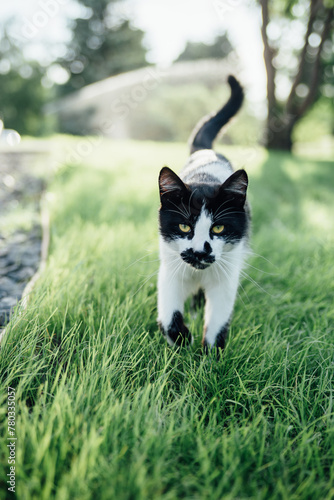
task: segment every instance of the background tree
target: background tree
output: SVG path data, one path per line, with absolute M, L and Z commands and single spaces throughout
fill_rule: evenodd
M 43 84 L 43 79 L 46 79 L 46 69 L 35 61 L 25 61 L 22 48 L 18 42 L 12 39 L 7 30 L 13 21 L 9 21 L 7 26 L 2 29 L 0 33 L 0 117 L 4 122 L 5 127 L 17 130 L 20 134 L 39 135 L 44 135 L 50 132 L 51 123 L 45 117 L 42 111 L 43 107 L 50 98 L 52 94 L 52 90 Z
M 296 124 L 319 98 L 322 94 L 330 96 L 333 88 L 333 72 L 327 69 L 333 64 L 333 35 L 331 29 L 333 22 L 333 9 L 332 0 L 328 2 L 321 0 L 291 0 L 274 4 L 266 0 L 259 0 L 262 12 L 262 37 L 264 45 L 264 56 L 267 75 L 267 92 L 268 112 L 265 143 L 268 148 L 277 149 L 291 150 L 293 141 L 292 136 L 293 130 Z M 287 76 L 292 82 L 290 92 L 285 100 L 277 98 L 277 78 Z M 304 25 L 304 41 L 302 47 L 298 50 L 297 38 L 302 25 Z
M 68 82 L 62 86 L 63 93 L 71 91 L 113 75 L 138 68 L 148 64 L 145 57 L 146 51 L 142 44 L 144 32 L 138 29 L 133 28 L 129 20 L 120 18 L 114 10 L 115 1 L 105 0 L 78 0 L 84 10 L 82 16 L 72 21 L 72 38 L 68 45 L 68 53 L 58 62 L 71 74 Z
M 178 57 L 175 61 L 186 61 L 199 59 L 216 58 L 221 59 L 228 56 L 234 49 L 230 42 L 226 33 L 217 36 L 212 44 L 207 44 L 199 42 L 187 42 L 186 46 L 184 50 Z

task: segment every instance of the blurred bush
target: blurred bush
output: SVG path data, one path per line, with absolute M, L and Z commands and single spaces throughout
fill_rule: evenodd
M 46 80 L 46 69 L 36 61 L 27 61 L 24 57 L 21 44 L 8 34 L 12 20 L 7 25 L 0 30 L 0 118 L 4 123 L 5 128 L 10 129 L 15 129 L 21 134 L 37 135 L 37 136 L 50 134 L 55 128 L 56 124 L 56 117 L 44 116 L 43 111 L 43 107 L 50 99 L 54 98 L 54 93 Z
M 293 140 L 296 142 L 313 142 L 330 135 L 334 135 L 334 100 L 331 104 L 327 98 L 321 98 L 310 110 L 296 126 L 294 131 Z
M 225 103 L 229 96 L 228 86 L 220 84 L 214 87 L 210 87 L 195 83 L 175 85 L 165 84 L 161 85 L 151 93 L 148 99 L 141 103 L 136 110 L 132 111 L 129 121 L 130 137 L 137 139 L 147 139 L 159 141 L 187 141 L 192 130 L 198 121 L 207 114 L 216 110 Z M 223 130 L 222 143 L 255 144 L 261 139 L 262 123 L 249 113 L 246 104 L 233 122 Z

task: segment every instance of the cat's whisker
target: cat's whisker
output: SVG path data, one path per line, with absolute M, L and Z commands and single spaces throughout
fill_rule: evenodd
M 214 265 L 212 266 L 217 277 L 217 281 L 219 282 L 220 281 L 219 270 L 218 271 L 219 265 Z
M 181 215 L 181 216 L 186 218 L 185 215 L 185 214 L 178 210 L 175 210 L 169 209 L 168 212 L 175 213 L 179 215 Z
M 225 277 L 227 281 L 230 286 L 232 285 L 233 287 L 233 280 L 231 275 L 229 274 L 227 269 L 220 263 L 218 263 L 220 270 Z
M 221 212 L 217 214 L 214 218 L 216 220 L 220 219 L 221 218 L 225 218 L 227 219 L 231 217 L 228 217 L 234 215 L 238 214 L 242 214 L 244 212 L 240 211 L 233 211 L 227 210 L 222 212 Z
M 234 263 L 228 262 L 227 260 L 223 261 L 225 260 L 219 262 L 222 264 L 227 266 L 226 267 L 230 266 L 234 267 L 238 271 L 240 270 L 239 263 L 240 263 L 238 260 L 238 265 Z M 247 298 L 249 299 L 248 295 L 246 291 L 242 285 L 242 283 L 239 283 L 239 285 L 242 289 Z M 242 301 L 242 299 L 239 293 L 239 297 L 241 298 Z
M 189 215 L 188 214 L 186 211 L 186 209 L 183 203 L 184 210 L 183 208 L 183 211 L 180 207 L 170 200 L 169 201 L 170 203 L 176 207 L 177 211 L 177 213 L 178 213 L 187 219 Z
M 277 276 L 277 273 L 272 273 L 268 272 L 256 267 L 257 266 L 254 266 L 248 262 L 245 262 L 245 266 L 248 268 L 249 267 L 257 271 L 267 275 L 270 276 Z
M 190 206 L 191 200 L 194 194 L 197 190 L 198 189 L 194 189 L 191 194 L 189 199 L 188 206 L 188 213 L 190 218 L 191 212 Z
M 230 265 L 230 266 L 235 268 L 239 270 L 240 268 L 240 258 L 231 255 L 225 254 L 224 254 L 220 257 L 219 262 Z M 242 263 L 245 264 L 245 262 Z
M 226 204 L 227 202 L 228 204 L 228 200 L 225 200 L 215 211 L 213 214 L 213 218 L 215 219 L 216 218 L 216 214 L 220 208 Z
M 220 268 L 223 272 L 224 274 L 227 278 L 230 283 L 232 283 L 232 277 L 229 273 L 228 271 L 229 271 L 228 267 L 226 266 L 224 262 L 220 261 L 217 261 L 217 263 Z
M 264 289 L 247 273 L 242 269 L 240 271 L 240 275 L 252 283 L 259 289 L 270 296 L 272 296 L 271 294 Z M 238 268 L 238 267 L 235 263 L 231 262 L 229 262 L 230 265 L 236 267 L 234 268 Z M 231 257 L 233 256 L 228 256 Z M 226 259 L 226 256 L 225 257 Z M 226 260 L 227 262 L 227 259 Z
M 158 272 L 158 270 L 156 271 L 147 277 L 140 287 L 135 291 L 131 297 L 132 298 L 145 286 L 147 282 L 151 280 L 153 277 L 157 276 Z
M 260 254 L 256 253 L 251 249 L 250 248 L 249 254 L 250 256 L 254 256 L 260 258 L 264 260 L 269 264 L 277 269 L 278 268 L 277 265 L 272 262 Z
M 240 273 L 242 277 L 243 277 L 255 285 L 259 290 L 268 295 L 271 297 L 273 297 L 273 295 L 271 294 L 260 285 L 250 276 L 245 271 L 241 271 Z
M 240 287 L 247 298 L 247 299 L 250 304 L 250 299 L 246 291 L 241 282 L 239 283 L 239 287 Z M 237 297 L 238 296 L 245 307 L 246 307 L 246 305 L 238 289 L 237 293 Z
M 183 291 L 185 289 L 184 284 L 184 276 L 186 271 L 186 267 L 185 265 L 183 270 L 182 277 L 182 287 Z
M 173 213 L 175 213 L 182 216 L 183 218 L 188 220 L 190 217 L 190 215 L 186 210 L 185 206 L 183 205 L 184 206 L 184 210 L 179 209 L 179 208 L 176 210 L 169 209 L 165 211 L 167 211 Z M 177 205 L 173 203 L 173 205 L 177 207 Z
M 180 269 L 182 265 L 182 261 L 179 261 L 179 262 L 175 268 L 174 268 L 173 272 L 170 277 L 169 280 L 169 282 L 172 282 L 174 279 L 176 275 Z
M 225 262 L 221 261 L 218 261 L 218 263 L 221 267 L 222 270 L 225 271 L 226 275 L 228 275 L 228 278 L 230 278 L 230 283 L 234 284 L 233 283 L 233 277 L 228 274 L 228 266 L 224 267 L 225 266 Z M 243 291 L 249 301 L 249 299 L 248 295 L 241 283 L 239 283 L 239 285 Z M 237 292 L 239 297 L 243 304 L 244 306 L 245 304 L 243 300 L 243 299 L 239 293 L 240 292 Z
M 244 265 L 247 269 L 249 267 L 257 271 L 267 275 L 270 276 L 277 276 L 277 273 L 272 273 L 268 272 L 256 267 L 251 264 L 246 260 L 244 261 Z M 239 262 L 238 258 L 228 254 L 225 254 L 224 257 L 227 262 L 228 259 L 232 259 L 234 258 L 236 262 Z
M 170 258 L 169 257 L 168 264 L 167 262 L 168 267 L 172 267 L 174 270 L 174 266 L 173 264 L 178 262 L 182 262 L 182 259 L 180 255 L 178 254 L 176 254 L 176 255 Z
M 137 259 L 126 267 L 124 269 L 125 271 L 132 267 L 133 266 L 138 263 L 150 263 L 157 262 L 161 259 L 156 259 L 142 262 L 145 258 L 152 254 L 152 252 L 148 252 L 147 254 Z
M 224 267 L 224 269 L 228 269 L 233 268 L 237 270 L 237 271 L 241 273 L 240 266 L 237 264 L 233 262 L 231 262 L 225 259 L 222 258 L 217 261 L 219 265 L 220 265 Z

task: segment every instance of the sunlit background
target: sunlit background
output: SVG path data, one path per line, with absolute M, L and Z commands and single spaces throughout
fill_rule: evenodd
M 147 50 L 147 61 L 156 64 L 171 64 L 183 51 L 188 40 L 197 42 L 212 43 L 217 35 L 227 30 L 234 46 L 238 47 L 238 53 L 244 67 L 244 74 L 250 84 L 259 86 L 261 97 L 265 96 L 265 75 L 262 57 L 262 44 L 260 30 L 260 14 L 258 6 L 239 1 L 226 2 L 226 7 L 221 9 L 222 2 L 200 0 L 195 2 L 189 0 L 164 2 L 163 0 L 125 0 L 113 7 L 114 15 L 130 19 L 131 25 L 145 32 L 144 45 Z M 48 66 L 66 52 L 66 44 L 71 38 L 69 23 L 78 16 L 87 16 L 90 12 L 74 0 L 55 0 L 50 2 L 38 0 L 17 0 L 10 4 L 1 4 L 0 13 L 2 23 L 11 17 L 15 16 L 15 24 L 12 30 L 12 36 L 29 44 L 23 48 L 27 59 L 35 59 Z M 49 73 L 50 78 L 57 83 L 63 83 L 66 77 L 62 72 L 56 72 L 54 68 Z
M 263 143 L 263 128 L 267 112 L 266 97 L 267 88 L 261 29 L 261 2 L 237 0 L 184 0 L 180 2 L 176 0 L 124 0 L 109 2 L 85 0 L 15 0 L 0 5 L 1 35 L 0 85 L 1 89 L 0 116 L 6 129 L 15 129 L 21 134 L 38 136 L 58 132 L 64 132 L 82 135 L 95 132 L 119 138 L 166 140 L 186 140 L 192 121 L 214 108 L 227 97 L 226 76 L 233 72 L 245 86 L 247 101 L 239 125 L 227 140 L 250 143 Z M 277 101 L 284 101 L 288 98 L 298 65 L 298 58 L 304 44 L 309 4 L 308 0 L 299 0 L 290 3 L 279 15 L 273 7 L 266 32 L 274 52 L 273 64 L 277 71 L 275 79 Z M 328 64 L 320 68 L 326 77 L 320 88 L 321 97 L 311 111 L 311 118 L 299 122 L 294 133 L 297 141 L 314 139 L 314 127 L 319 137 L 330 135 L 333 129 L 331 102 L 333 95 L 333 40 L 327 40 L 322 46 L 321 35 L 323 21 L 320 17 L 315 23 L 308 39 L 309 56 L 321 46 Z M 122 80 L 115 78 L 78 96 L 77 91 L 92 83 L 104 81 L 106 78 L 146 67 L 159 69 L 159 78 L 151 73 L 135 73 Z M 297 98 L 306 97 L 308 85 L 300 81 L 296 89 Z M 124 120 L 116 105 L 118 100 L 128 106 L 128 116 Z M 138 86 L 142 85 L 146 77 L 156 82 L 140 94 Z M 181 107 L 190 119 L 180 119 L 179 112 Z M 126 102 L 124 92 L 129 92 L 132 102 Z M 189 63 L 187 67 L 177 69 L 181 61 Z M 104 125 L 108 117 L 113 123 L 113 127 Z M 212 64 L 203 64 L 203 60 L 211 60 Z

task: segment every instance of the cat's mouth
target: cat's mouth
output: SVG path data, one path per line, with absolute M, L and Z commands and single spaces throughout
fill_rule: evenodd
M 200 263 L 198 263 L 189 264 L 196 269 L 201 270 L 203 270 L 209 267 L 210 265 L 211 264 L 204 263 L 198 262 Z
M 182 259 L 188 264 L 192 266 L 194 268 L 199 270 L 203 270 L 207 268 L 214 262 L 215 262 L 215 258 L 213 255 L 209 255 L 203 252 L 195 252 L 191 249 L 182 252 L 181 255 Z

